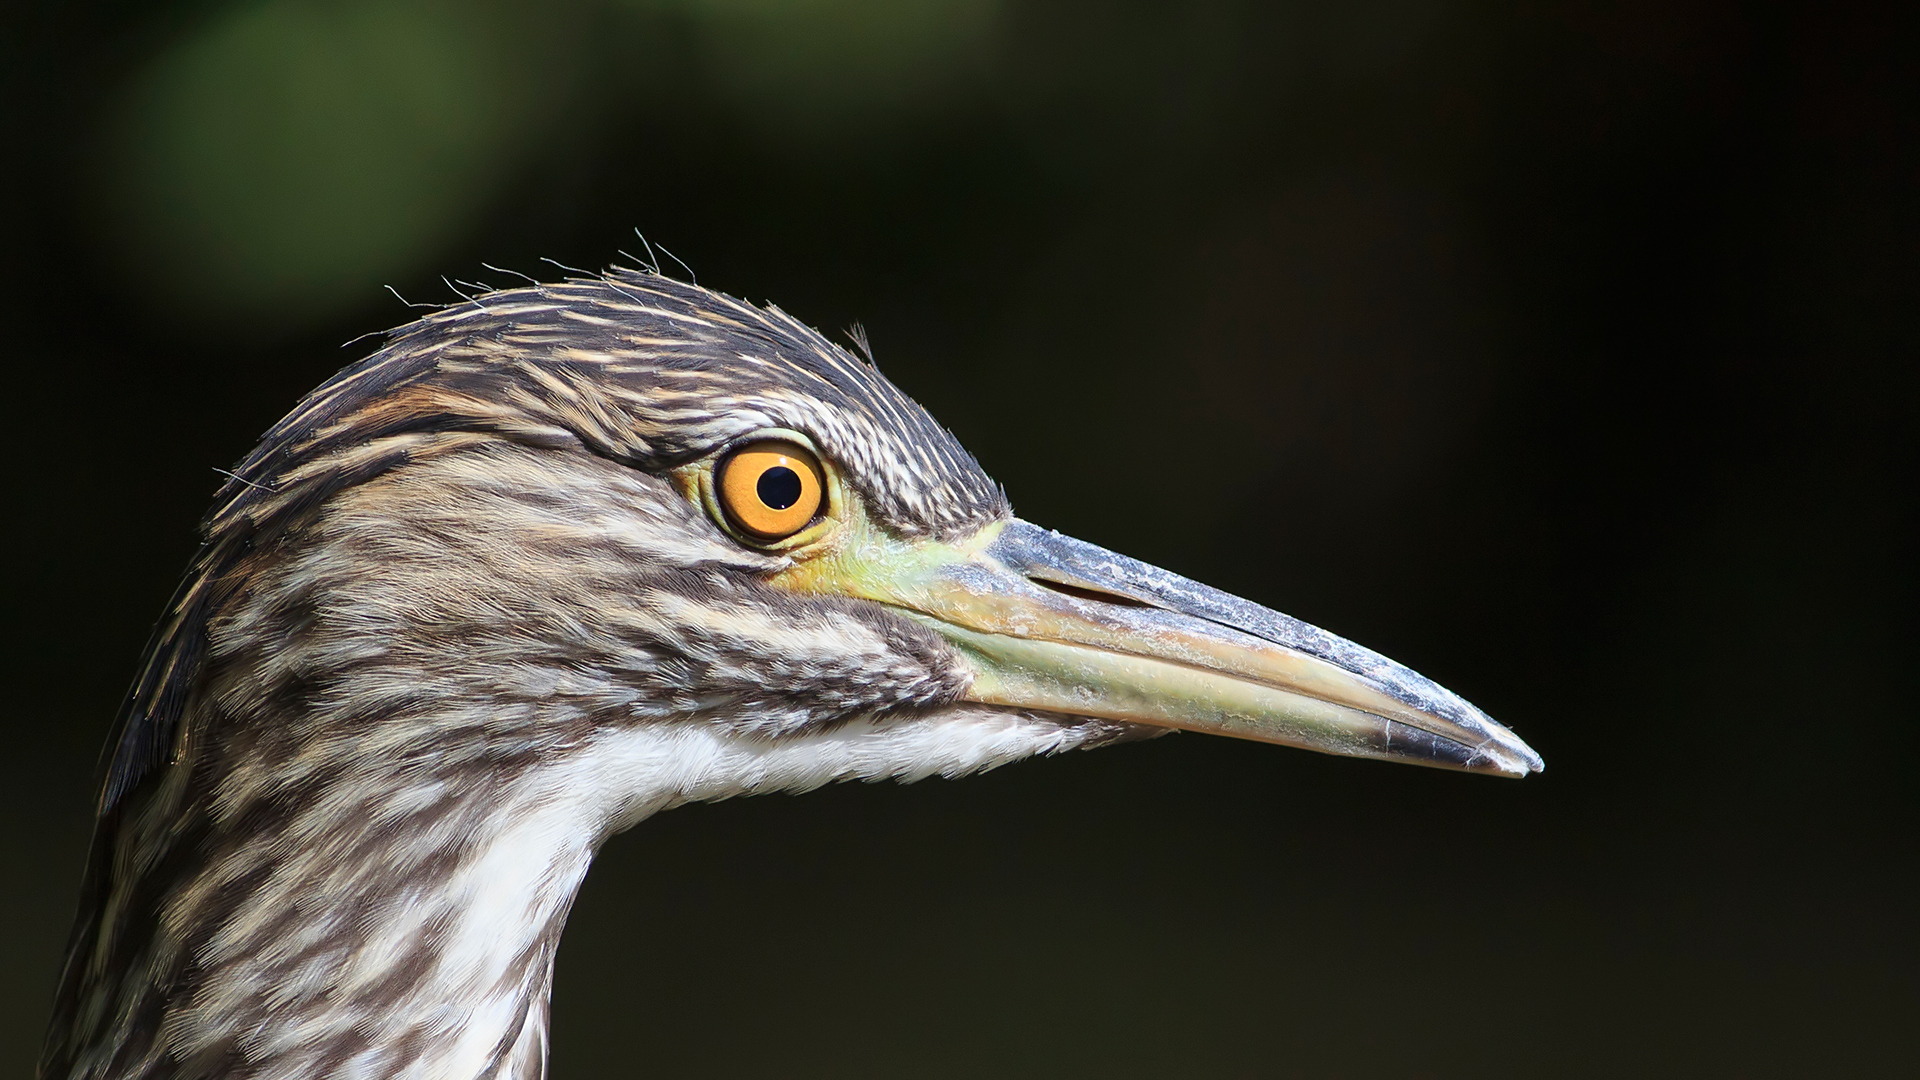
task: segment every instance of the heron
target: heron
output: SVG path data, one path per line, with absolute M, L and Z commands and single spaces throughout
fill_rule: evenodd
M 1187 731 L 1484 774 L 1522 777 L 1543 765 L 1525 742 L 1458 696 L 1381 655 L 1284 614 L 1018 518 L 972 455 L 874 366 L 771 304 L 757 305 L 649 270 L 618 269 L 480 294 L 407 324 L 303 399 L 227 477 L 202 525 L 202 543 L 153 634 L 108 744 L 91 851 L 39 1075 L 51 1078 L 535 1078 L 545 1075 L 554 958 L 569 908 L 597 850 L 613 835 L 673 806 L 845 781 L 958 777 L 1026 758 Z

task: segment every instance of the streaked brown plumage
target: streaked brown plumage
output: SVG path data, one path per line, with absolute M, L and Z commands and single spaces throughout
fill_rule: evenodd
M 1539 767 L 1530 750 L 1456 698 L 1381 658 L 1270 612 L 1221 616 L 1191 584 L 1124 565 L 1053 557 L 959 444 L 873 369 L 786 315 L 652 274 L 621 273 L 495 293 L 424 318 L 321 387 L 272 429 L 218 495 L 198 554 L 153 640 L 120 722 L 74 939 L 40 1071 L 46 1077 L 542 1076 L 545 1067 L 547 995 L 560 928 L 591 855 L 607 836 L 677 802 L 863 778 L 957 775 L 1027 756 L 1207 724 L 1120 708 L 1066 709 L 1040 691 L 1014 689 L 948 616 L 845 573 L 827 588 L 818 576 L 853 545 L 973 560 L 1025 537 L 1019 582 L 1046 618 L 1094 619 L 1101 634 L 1188 634 L 1156 648 L 1191 671 L 1221 666 L 1187 654 L 1193 634 L 1233 633 L 1224 649 L 1273 642 L 1357 676 L 1372 735 L 1295 733 L 1298 716 L 1258 738 L 1512 774 Z M 694 478 L 730 445 L 773 431 L 807 441 L 843 484 L 829 543 L 788 551 L 744 541 L 702 504 Z

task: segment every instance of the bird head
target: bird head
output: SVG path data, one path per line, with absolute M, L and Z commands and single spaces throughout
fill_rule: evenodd
M 1540 769 L 1540 758 L 1508 730 L 1447 690 L 1376 653 L 1275 611 L 1024 521 L 958 441 L 875 369 L 784 313 L 656 275 L 616 271 L 604 277 L 498 292 L 421 319 L 311 394 L 237 470 L 207 522 L 207 544 L 158 637 L 128 710 L 105 797 L 109 805 L 163 760 L 244 743 L 276 763 L 247 773 L 267 796 L 335 749 L 394 769 L 594 759 L 574 780 L 606 789 L 613 828 L 668 802 L 863 778 L 959 774 L 1037 753 L 1186 729 L 1361 757 L 1512 776 Z M 195 685 L 210 706 L 184 718 Z

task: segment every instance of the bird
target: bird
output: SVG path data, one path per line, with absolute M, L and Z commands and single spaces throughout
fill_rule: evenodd
M 1281 613 L 1021 519 L 971 454 L 874 366 L 773 305 L 752 303 L 648 269 L 614 268 L 474 295 L 409 323 L 305 397 L 226 478 L 201 526 L 201 544 L 154 631 L 109 739 L 79 907 L 38 1070 L 41 1078 L 539 1078 L 547 1072 L 550 988 L 563 924 L 592 859 L 608 838 L 672 806 L 846 781 L 959 777 L 1026 758 L 1188 731 L 1484 774 L 1524 777 L 1543 761 L 1520 737 L 1450 691 L 1373 651 Z

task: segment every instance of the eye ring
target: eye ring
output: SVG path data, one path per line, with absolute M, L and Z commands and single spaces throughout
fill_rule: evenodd
M 763 439 L 742 446 L 725 455 L 715 471 L 715 498 L 730 524 L 749 538 L 765 543 L 781 541 L 803 530 L 817 518 L 826 499 L 825 475 L 815 454 L 790 440 Z

